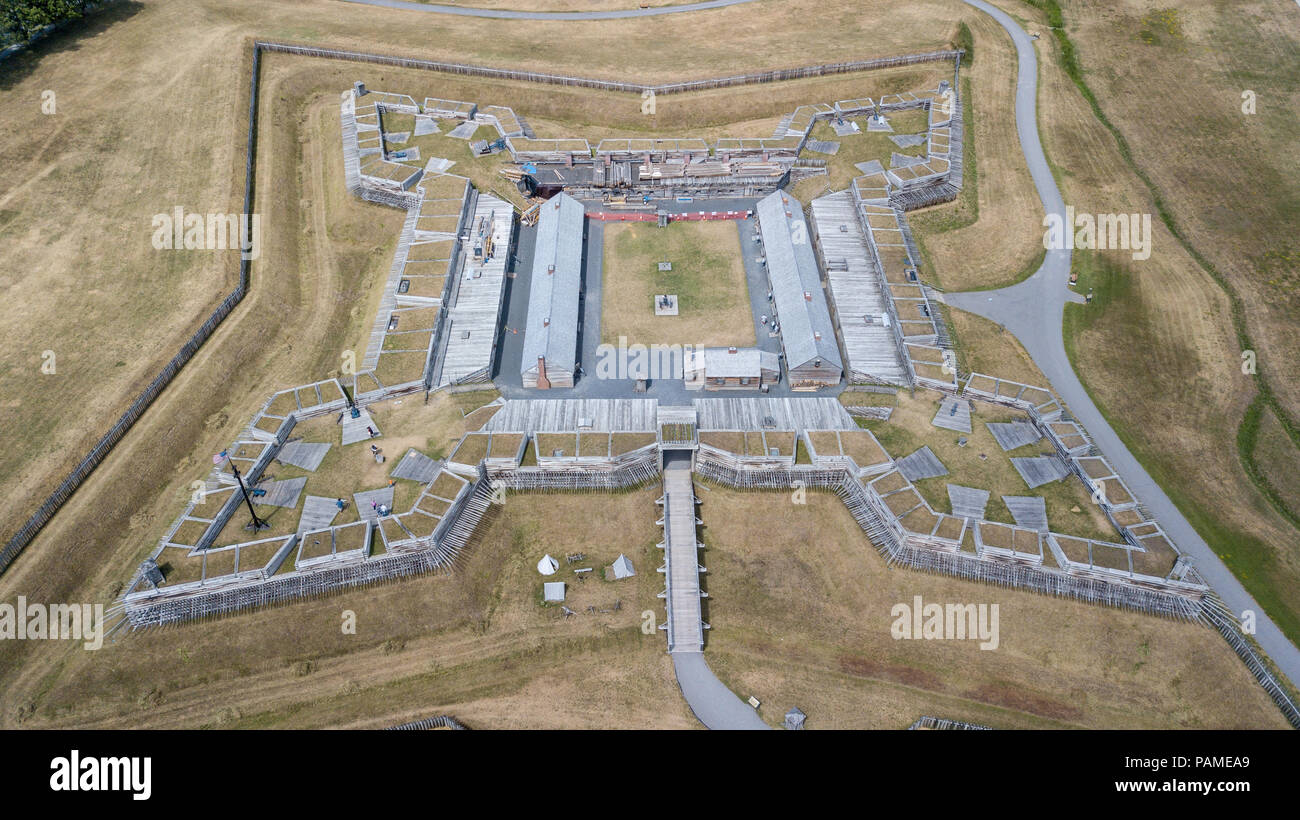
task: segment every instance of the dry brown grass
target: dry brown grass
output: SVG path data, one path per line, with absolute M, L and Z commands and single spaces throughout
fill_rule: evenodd
M 1261 372 L 1293 416 L 1300 414 L 1300 354 L 1292 328 L 1300 302 L 1296 266 L 1300 248 L 1294 229 L 1300 214 L 1300 90 L 1292 80 L 1300 70 L 1300 33 L 1289 5 L 1252 0 L 1232 4 L 1228 14 L 1221 3 L 1204 0 L 1175 4 L 1172 27 L 1152 18 L 1164 7 L 1145 0 L 1122 0 L 1099 9 L 1093 1 L 1069 0 L 1062 3 L 1083 66 L 1125 65 L 1126 71 L 1092 70 L 1087 78 L 1105 113 L 1129 142 L 1135 162 L 1146 171 L 1191 244 L 1221 271 L 1244 302 L 1247 326 L 1260 354 Z M 1242 95 L 1247 88 L 1257 94 L 1257 114 L 1243 114 Z
M 209 622 L 131 635 L 99 652 L 84 652 L 68 641 L 49 645 L 45 653 L 60 671 L 48 678 L 45 664 L 27 665 L 16 676 L 24 682 L 6 698 L 3 725 L 14 726 L 19 709 L 27 715 L 24 726 L 309 728 L 329 726 L 380 727 L 423 716 L 449 713 L 479 728 L 688 727 L 697 725 L 679 696 L 662 636 L 641 634 L 641 610 L 661 610 L 659 577 L 653 570 L 659 530 L 654 525 L 656 489 L 617 495 L 510 496 L 462 568 L 450 576 L 428 576 Z M 540 605 L 542 578 L 535 571 L 536 560 L 545 552 L 559 556 L 577 616 L 565 620 L 557 607 Z M 562 560 L 565 553 L 586 552 L 597 570 L 625 552 L 639 571 L 635 579 L 608 583 L 598 576 L 579 583 Z M 595 504 L 611 527 L 598 546 L 591 543 L 585 524 Z M 357 633 L 345 636 L 340 628 L 344 609 L 356 613 Z M 586 614 L 586 605 L 608 608 L 621 600 L 620 612 Z
M 1300 618 L 1290 591 L 1300 576 L 1294 529 L 1259 494 L 1240 465 L 1235 446 L 1236 431 L 1251 396 L 1251 382 L 1242 374 L 1227 296 L 1157 219 L 1153 218 L 1152 257 L 1136 262 L 1124 251 L 1076 252 L 1081 291 L 1094 286 L 1101 297 L 1090 306 L 1066 306 L 1066 341 L 1079 376 L 1129 447 L 1216 551 L 1234 561 L 1236 552 L 1253 556 L 1246 564 L 1233 563 L 1243 581 L 1289 634 L 1297 634 Z M 1142 181 L 1128 169 L 1115 141 L 1062 70 L 1056 39 L 1044 36 L 1036 42 L 1040 60 L 1040 119 L 1045 151 L 1056 167 L 1070 170 L 1058 178 L 1066 202 L 1092 213 L 1153 213 L 1156 209 Z M 1144 86 L 1141 96 L 1160 93 Z M 1030 20 L 1038 20 L 1037 12 L 1025 11 Z
M 1017 339 L 998 324 L 975 314 L 953 308 L 945 308 L 945 314 L 952 332 L 959 344 L 959 356 L 964 372 L 978 373 L 1019 382 L 1037 387 L 1049 388 L 1048 381 Z
M 1300 509 L 1300 457 L 1276 416 L 1267 409 L 1261 416 L 1259 437 L 1254 448 L 1254 457 L 1270 483 L 1281 495 L 1286 504 L 1293 510 Z
M 806 52 L 831 62 L 942 46 L 945 33 L 931 22 L 952 12 L 953 4 L 936 0 L 907 4 L 794 1 L 650 20 L 553 24 L 451 19 L 335 3 L 159 2 L 146 2 L 71 49 L 21 59 L 0 83 L 0 230 L 0 282 L 23 296 L 23 308 L 0 317 L 0 334 L 31 341 L 22 363 L 0 372 L 17 444 L 0 453 L 10 510 L 29 509 L 233 283 L 235 261 L 152 253 L 148 217 L 177 203 L 198 211 L 239 210 L 248 48 L 253 36 L 423 56 L 655 81 L 808 62 Z M 497 95 L 457 92 L 438 75 L 272 56 L 265 60 L 257 210 L 263 214 L 266 255 L 255 266 L 251 296 L 0 583 L 7 599 L 20 592 L 35 600 L 105 600 L 120 586 L 180 504 L 204 458 L 224 446 L 265 395 L 337 369 L 341 344 L 358 349 L 374 310 L 376 276 L 387 268 L 400 213 L 346 199 L 339 182 L 334 124 L 338 90 L 359 79 L 376 88 L 515 104 Z M 298 725 L 373 725 L 454 701 L 505 721 L 530 722 L 528 711 L 501 718 L 521 664 L 510 653 L 528 651 L 531 670 L 576 668 L 617 684 L 609 694 L 645 721 L 660 705 L 635 706 L 638 693 L 674 692 L 664 656 L 629 649 L 610 670 L 583 655 L 585 643 L 549 644 L 532 636 L 496 642 L 504 661 L 476 666 L 474 653 L 492 649 L 480 636 L 420 637 L 437 622 L 427 610 L 396 607 L 387 621 L 384 594 L 400 585 L 351 596 L 379 625 L 371 647 L 357 652 L 306 638 L 311 628 L 288 628 L 320 649 L 310 676 L 297 679 L 284 666 L 261 666 L 239 678 L 272 631 L 252 629 L 267 617 L 316 618 L 336 628 L 339 598 L 170 632 L 177 642 L 131 668 L 91 675 L 118 677 L 106 699 L 120 724 L 141 723 L 131 712 L 155 701 L 141 681 L 176 679 L 180 638 L 195 639 L 213 670 L 182 679 L 212 678 L 211 688 L 192 697 L 166 694 L 156 725 L 199 725 L 227 718 L 265 725 L 281 718 Z M 91 660 L 58 645 L 0 647 L 0 675 L 16 709 L 35 701 L 38 720 L 76 722 L 76 700 L 86 692 L 75 673 Z M 664 99 L 654 127 L 710 128 L 732 119 L 760 123 L 808 100 L 813 83 L 745 90 L 720 114 L 715 97 Z M 518 105 L 520 113 L 639 130 L 639 101 L 520 88 L 536 105 Z M 434 645 L 466 664 L 440 667 L 441 690 L 417 678 L 389 708 L 380 697 L 343 697 L 432 662 L 410 648 Z M 527 691 L 565 689 L 564 706 L 537 720 L 585 725 L 605 717 L 581 684 L 559 685 L 560 671 Z M 1006 236 L 1038 236 L 1035 213 L 1031 232 L 987 231 L 959 248 L 964 265 L 1019 249 Z M 1210 300 L 1193 298 L 1186 309 L 1196 332 L 1222 323 Z M 46 87 L 58 91 L 61 115 L 45 119 L 34 102 Z M 59 352 L 60 376 L 37 378 L 40 349 Z M 999 83 L 975 99 L 1009 102 L 1008 72 L 989 72 Z M 626 42 L 675 41 L 677 49 L 642 49 L 629 72 Z M 816 15 L 822 25 L 798 29 L 773 23 L 786 15 Z M 384 656 L 383 642 L 406 635 L 408 651 Z M 1010 120 L 987 116 L 984 126 L 1010 129 Z M 80 237 L 130 237 L 93 246 Z M 977 32 L 983 16 L 959 6 Z M 296 712 L 280 706 L 305 699 L 312 704 Z M 846 88 L 816 98 L 858 96 Z M 917 87 L 915 76 L 899 76 L 903 88 Z M 39 251 L 41 266 L 23 263 Z
M 977 197 L 963 194 L 956 205 L 943 205 L 910 214 L 908 219 L 920 244 L 924 260 L 923 276 L 948 290 L 955 291 L 1006 285 L 1026 271 L 1042 252 L 1041 235 L 1042 208 L 1033 186 L 1014 128 L 1014 93 L 1016 82 L 1016 59 L 1013 43 L 998 23 L 986 14 L 963 4 L 955 14 L 971 28 L 977 57 L 973 65 L 963 68 L 963 77 L 968 80 L 966 129 L 972 134 L 977 172 Z M 1045 131 L 1056 126 L 1041 116 Z M 965 181 L 970 185 L 973 175 L 968 168 Z
M 1086 727 L 1091 728 L 1283 728 L 1286 722 L 1219 635 L 1205 627 L 937 576 L 888 568 L 835 496 L 811 493 L 805 506 L 791 504 L 786 494 L 754 495 L 714 489 L 702 504 L 709 585 L 709 663 L 742 699 L 753 694 L 765 703 L 759 714 L 776 726 L 787 708 L 796 704 L 809 715 L 809 728 L 903 728 L 924 713 L 1004 728 Z M 918 595 L 927 602 L 999 604 L 1000 648 L 982 652 L 974 641 L 895 641 L 890 634 L 891 608 Z

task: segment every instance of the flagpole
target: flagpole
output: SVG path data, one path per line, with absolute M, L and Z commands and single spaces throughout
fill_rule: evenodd
M 269 523 L 263 520 L 256 514 L 242 477 L 232 457 L 227 456 L 226 451 L 222 451 L 214 460 L 218 460 L 224 458 L 229 461 L 229 465 L 233 473 L 236 478 L 249 512 L 252 518 L 251 525 L 255 533 L 258 530 L 269 528 Z

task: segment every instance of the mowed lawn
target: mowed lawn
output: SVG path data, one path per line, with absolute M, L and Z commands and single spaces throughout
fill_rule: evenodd
M 620 337 L 626 337 L 627 343 L 723 346 L 752 346 L 756 342 L 747 284 L 741 256 L 737 224 L 732 221 L 676 222 L 663 229 L 644 222 L 605 225 L 601 319 L 602 343 L 617 344 Z M 680 313 L 676 316 L 655 316 L 654 297 L 658 294 L 677 294 Z M 659 272 L 658 262 L 671 262 L 672 271 Z

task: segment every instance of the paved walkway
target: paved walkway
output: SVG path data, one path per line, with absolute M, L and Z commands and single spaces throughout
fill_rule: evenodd
M 695 716 L 710 730 L 760 730 L 769 728 L 751 707 L 744 702 L 719 681 L 708 666 L 702 653 L 672 653 L 675 672 L 683 695 Z
M 681 692 L 696 717 L 709 729 L 744 730 L 769 728 L 750 707 L 718 680 L 704 659 L 695 503 L 689 455 L 683 452 L 670 453 L 664 472 L 664 491 L 666 586 L 668 614 L 668 646 Z
M 1048 250 L 1042 265 L 1027 281 L 995 291 L 948 294 L 943 301 L 1000 323 L 1018 338 L 1077 420 L 1089 431 L 1095 445 L 1183 552 L 1191 556 L 1195 567 L 1235 614 L 1252 609 L 1257 615 L 1257 641 L 1294 685 L 1300 682 L 1300 650 L 1283 634 L 1126 447 L 1091 400 L 1074 371 L 1064 349 L 1062 319 L 1065 302 L 1082 300 L 1067 287 L 1071 255 L 1069 250 Z M 1017 130 L 1030 172 L 1046 213 L 1064 214 L 1064 202 L 1052 176 L 1039 139 L 1036 115 L 1037 63 L 1032 39 L 1010 16 L 983 0 L 964 0 L 994 18 L 1013 37 L 1019 62 L 1015 105 Z
M 601 20 L 655 16 L 705 10 L 753 2 L 755 0 L 709 0 L 702 2 L 670 6 L 599 11 L 547 12 L 533 12 L 426 4 L 404 0 L 345 0 L 351 2 L 397 9 L 461 16 L 508 19 L 551 21 Z

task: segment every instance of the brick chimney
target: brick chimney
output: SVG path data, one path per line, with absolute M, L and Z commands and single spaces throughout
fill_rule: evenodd
M 540 389 L 550 389 L 551 385 L 546 374 L 546 365 L 544 356 L 538 356 L 538 372 L 537 387 Z

